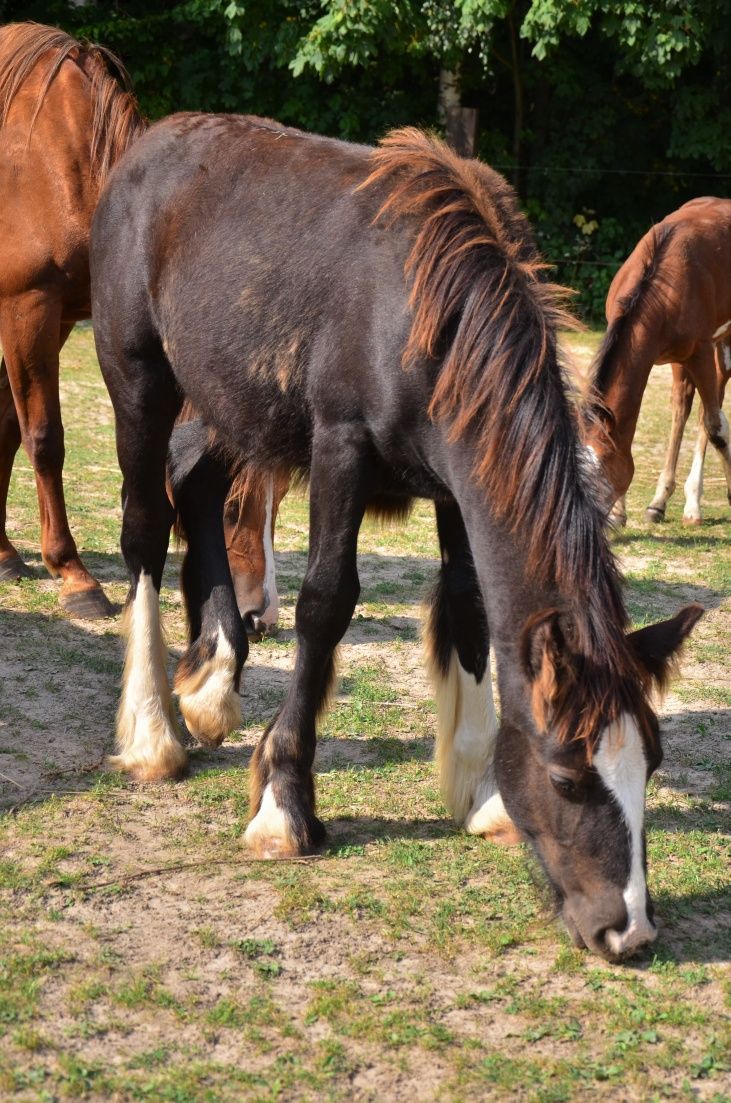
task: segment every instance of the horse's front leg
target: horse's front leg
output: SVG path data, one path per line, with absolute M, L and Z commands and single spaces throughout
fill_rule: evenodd
M 443 798 L 454 819 L 470 833 L 486 836 L 496 842 L 511 843 L 518 841 L 519 836 L 503 805 L 495 777 L 493 763 L 498 730 L 490 670 L 488 623 L 462 516 L 456 503 L 436 505 L 437 526 L 441 551 L 440 575 L 431 598 L 425 635 L 427 659 L 437 704 L 437 730 L 436 755 Z
M 150 782 L 181 776 L 187 767 L 187 755 L 179 740 L 166 666 L 167 654 L 160 623 L 159 595 L 174 511 L 165 490 L 165 472 L 168 441 L 181 402 L 166 362 L 145 349 L 144 354 L 120 353 L 121 342 L 114 335 L 97 332 L 97 349 L 100 363 L 115 410 L 117 451 L 123 479 L 123 513 L 121 549 L 131 576 L 131 587 L 125 614 L 128 637 L 116 734 L 117 753 L 110 761 L 113 766 L 132 775 L 137 781 Z
M 43 560 L 51 574 L 62 579 L 60 603 L 68 612 L 88 620 L 111 615 L 113 609 L 98 583 L 83 566 L 69 528 L 63 489 L 64 437 L 59 398 L 59 351 L 72 326 L 62 325 L 60 304 L 41 292 L 29 292 L 3 302 L 0 306 L 0 337 L 24 445 L 35 473 L 41 522 L 41 545 Z
M 646 521 L 659 522 L 664 519 L 667 502 L 675 490 L 677 465 L 685 427 L 692 407 L 696 387 L 686 372 L 683 364 L 673 362 L 672 367 L 673 376 L 671 396 L 672 418 L 671 428 L 665 462 L 659 477 L 654 497 L 646 510 Z
M 296 607 L 297 652 L 294 673 L 282 708 L 261 739 L 251 763 L 251 809 L 253 817 L 246 831 L 246 842 L 259 857 L 293 856 L 310 853 L 325 841 L 325 828 L 316 816 L 312 769 L 316 744 L 316 717 L 324 706 L 334 679 L 334 652 L 351 619 L 360 591 L 356 559 L 357 537 L 367 501 L 367 473 L 371 466 L 357 425 L 318 427 L 315 433 L 310 481 L 310 544 L 308 565 Z
M 240 723 L 239 682 L 248 647 L 245 628 L 237 608 L 226 551 L 223 528 L 223 508 L 231 481 L 227 469 L 215 455 L 199 449 L 196 422 L 179 425 L 174 432 L 169 455 L 169 469 L 175 502 L 187 540 L 187 549 L 182 572 L 182 586 L 189 620 L 189 647 L 179 662 L 173 685 L 188 729 L 201 743 L 216 746 Z
M 703 406 L 702 419 L 690 474 L 685 484 L 686 502 L 682 521 L 687 524 L 701 524 L 700 502 L 703 486 L 703 470 L 706 446 L 709 439 L 720 456 L 724 469 L 727 485 L 728 499 L 731 504 L 731 446 L 728 420 L 721 408 L 725 388 L 726 376 L 721 366 L 717 367 L 713 346 L 708 342 L 701 345 L 688 363 L 688 367 L 696 384 Z
M 8 493 L 14 460 L 21 441 L 21 434 L 4 359 L 0 359 L 0 581 L 14 581 L 26 577 L 32 577 L 32 573 L 8 538 L 6 528 Z

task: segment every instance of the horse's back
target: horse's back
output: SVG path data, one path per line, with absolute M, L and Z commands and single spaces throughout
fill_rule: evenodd
M 692 301 L 698 299 L 708 306 L 709 314 L 714 317 L 717 310 L 724 312 L 731 301 L 731 281 L 728 274 L 731 267 L 731 200 L 712 197 L 699 197 L 688 202 L 669 214 L 644 234 L 614 277 L 607 297 L 607 316 L 610 323 L 618 311 L 626 311 L 626 303 L 643 282 L 653 282 L 657 292 L 667 300 L 666 313 L 674 318 L 677 325 L 683 329 L 683 318 L 689 309 L 693 317 L 691 328 L 696 328 L 695 318 L 697 311 Z
M 395 330 L 403 337 L 409 326 L 403 270 L 407 249 L 402 229 L 372 225 L 379 206 L 379 195 L 355 190 L 368 174 L 370 149 L 311 135 L 264 120 L 241 116 L 184 114 L 157 123 L 120 161 L 100 202 L 92 231 L 92 266 L 103 324 L 123 326 L 128 344 L 137 327 L 141 347 L 153 330 L 183 391 L 215 425 L 224 405 L 215 399 L 223 393 L 237 398 L 220 430 L 259 455 L 268 450 L 292 456 L 294 466 L 306 465 L 306 447 L 311 435 L 310 409 L 316 405 L 320 416 L 358 416 L 379 392 L 379 359 L 389 355 Z M 103 282 L 122 256 L 125 264 L 105 297 Z M 393 372 L 382 372 L 381 390 L 392 386 Z

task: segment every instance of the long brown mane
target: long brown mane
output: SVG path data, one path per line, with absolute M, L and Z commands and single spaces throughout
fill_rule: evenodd
M 64 31 L 29 22 L 8 25 L 0 30 L 0 127 L 4 126 L 13 100 L 26 80 L 37 66 L 46 60 L 46 68 L 33 115 L 29 122 L 29 136 L 52 82 L 65 62 L 69 60 L 77 64 L 89 79 L 92 114 L 91 147 L 92 170 L 100 188 L 114 164 L 146 126 L 133 95 L 130 78 L 122 62 L 106 47 L 76 40 Z
M 662 264 L 672 240 L 674 228 L 672 224 L 665 223 L 654 227 L 645 240 L 645 254 L 642 261 L 642 270 L 632 289 L 617 302 L 617 312 L 610 322 L 604 337 L 595 357 L 591 373 L 593 386 L 598 397 L 606 393 L 617 365 L 617 358 L 621 343 L 631 335 L 632 328 L 640 317 L 657 309 L 662 309 L 663 303 L 660 284 L 660 276 Z
M 475 477 L 484 489 L 492 510 L 526 550 L 528 575 L 558 589 L 571 609 L 576 652 L 581 654 L 584 671 L 581 689 L 582 715 L 556 717 L 564 737 L 582 737 L 591 745 L 603 724 L 631 706 L 649 739 L 651 725 L 641 681 L 625 640 L 627 621 L 619 570 L 607 539 L 600 492 L 582 449 L 585 410 L 562 364 L 557 347 L 556 328 L 576 325 L 564 306 L 565 290 L 548 282 L 527 225 L 508 183 L 481 163 L 460 158 L 438 139 L 411 128 L 390 132 L 373 155 L 373 170 L 362 186 L 387 185 L 378 218 L 408 218 L 415 238 L 405 268 L 411 280 L 412 327 L 404 358 L 406 368 L 427 357 L 441 362 L 430 406 L 431 417 L 448 422 L 451 441 L 467 438 L 475 447 Z

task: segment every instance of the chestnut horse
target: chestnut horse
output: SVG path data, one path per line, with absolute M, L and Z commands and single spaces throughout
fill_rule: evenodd
M 187 764 L 176 730 L 159 617 L 159 590 L 173 516 L 164 488 L 170 434 L 185 393 L 241 464 L 305 475 L 310 483 L 310 557 L 296 609 L 297 656 L 286 700 L 264 734 L 252 761 L 249 845 L 258 855 L 301 855 L 323 843 L 325 830 L 315 811 L 313 770 L 317 717 L 332 687 L 335 651 L 359 597 L 356 551 L 359 526 L 368 508 L 401 513 L 415 496 L 434 500 L 441 551 L 440 579 L 431 603 L 428 636 L 439 714 L 439 755 L 446 798 L 456 818 L 476 833 L 503 833 L 513 823 L 530 839 L 547 872 L 574 938 L 601 954 L 619 958 L 655 938 L 645 874 L 643 824 L 646 781 L 661 759 L 659 728 L 648 696 L 701 612 L 698 606 L 629 636 L 619 573 L 606 536 L 600 491 L 581 444 L 584 417 L 557 355 L 557 326 L 567 323 L 556 289 L 542 280 L 542 266 L 512 189 L 499 175 L 416 130 L 395 131 L 376 150 L 314 136 L 249 116 L 184 114 L 155 125 L 124 157 L 100 201 L 92 226 L 91 267 L 97 352 L 115 410 L 118 453 L 126 490 L 121 546 L 134 580 L 123 688 L 118 715 L 118 766 L 143 780 L 180 775 Z M 225 463 L 188 442 L 182 426 L 174 444 L 174 494 L 190 542 L 182 576 L 193 641 L 175 671 L 175 687 L 185 719 L 215 740 L 237 719 L 237 686 L 247 653 L 225 555 L 221 508 L 226 492 Z M 499 725 L 492 702 L 489 644 L 497 659 L 501 709 Z
M 59 353 L 75 322 L 90 317 L 88 238 L 92 213 L 109 172 L 124 150 L 147 129 L 138 109 L 122 62 L 103 46 L 80 43 L 59 29 L 25 22 L 0 29 L 0 344 L 5 358 L 0 362 L 0 581 L 31 574 L 6 535 L 7 496 L 14 458 L 22 438 L 35 472 L 40 507 L 42 556 L 51 574 L 62 579 L 60 604 L 75 616 L 90 618 L 109 615 L 112 609 L 101 588 L 81 562 L 66 516 L 62 478 L 64 439 L 58 391 Z M 277 508 L 287 486 L 270 482 L 258 487 L 247 481 L 248 494 L 236 488 L 227 508 L 227 540 L 240 609 L 253 633 L 276 622 L 278 610 L 271 539 Z
M 643 237 L 611 282 L 606 308 L 608 329 L 595 361 L 594 385 L 605 413 L 605 432 L 597 431 L 589 438 L 619 502 L 617 508 L 618 520 L 626 519 L 622 500 L 633 476 L 632 444 L 644 392 L 653 364 L 673 364 L 673 422 L 666 461 L 646 517 L 652 521 L 661 520 L 675 485 L 675 470 L 683 431 L 696 388 L 704 405 L 693 467 L 686 485 L 685 522 L 699 524 L 703 459 L 709 438 L 722 460 L 731 504 L 731 451 L 728 422 L 721 409 L 731 359 L 731 199 L 701 198 L 688 202 L 660 222 Z
M 28 572 L 5 530 L 7 492 L 14 455 L 22 439 L 35 473 L 40 512 L 42 557 L 50 573 L 62 579 L 60 602 L 71 614 L 90 618 L 109 615 L 113 611 L 100 586 L 81 562 L 67 519 L 63 487 L 64 437 L 59 400 L 59 353 L 75 322 L 90 316 L 88 237 L 92 213 L 111 166 L 145 129 L 121 63 L 103 46 L 83 46 L 60 30 L 30 23 L 5 26 L 0 32 L 0 324 L 3 359 L 0 371 L 0 578 L 20 577 Z

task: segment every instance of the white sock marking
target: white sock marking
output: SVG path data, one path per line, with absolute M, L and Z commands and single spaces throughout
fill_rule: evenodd
M 470 831 L 472 818 L 479 813 L 482 805 L 496 793 L 492 767 L 498 728 L 493 697 L 489 658 L 481 682 L 462 668 L 457 656 L 453 651 L 446 679 L 435 674 L 435 687 L 438 713 L 437 752 L 441 787 L 445 803 L 458 823 L 465 823 Z
M 708 438 L 704 427 L 701 423 L 696 442 L 691 469 L 684 485 L 685 501 L 683 516 L 685 520 L 696 521 L 701 520 L 701 508 L 700 503 L 703 491 L 703 478 L 705 455 Z
M 257 814 L 247 827 L 244 838 L 247 845 L 262 857 L 275 856 L 280 853 L 292 852 L 293 848 L 289 822 L 286 813 L 277 804 L 271 784 L 265 786 Z
M 613 953 L 620 955 L 656 938 L 656 930 L 646 913 L 646 883 L 643 862 L 643 831 L 647 766 L 641 737 L 636 722 L 625 713 L 618 722 L 605 730 L 594 757 L 594 764 L 606 789 L 612 794 L 620 808 L 629 833 L 630 857 L 630 873 L 623 894 L 628 917 L 625 931 L 609 931 L 606 936 L 607 945 Z
M 214 656 L 189 677 L 176 686 L 179 697 L 180 708 L 190 733 L 204 742 L 219 744 L 240 723 L 241 713 L 239 696 L 234 687 L 234 680 L 236 669 L 236 653 L 219 624 Z
M 159 596 L 149 574 L 141 572 L 129 616 L 129 632 L 121 698 L 117 719 L 117 742 L 119 754 L 111 761 L 122 769 L 134 772 L 143 780 L 173 775 L 181 770 L 186 761 L 186 755 L 176 736 L 176 727 L 166 669 L 166 650 L 161 631 L 159 611 Z

